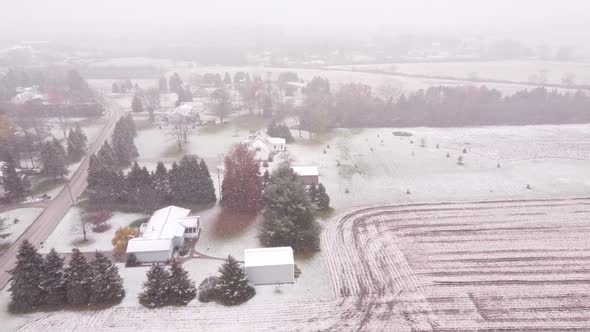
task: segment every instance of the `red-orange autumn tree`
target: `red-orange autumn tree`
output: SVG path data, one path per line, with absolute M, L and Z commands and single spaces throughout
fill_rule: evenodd
M 224 207 L 234 211 L 250 213 L 254 214 L 260 211 L 263 206 L 262 191 L 262 185 L 259 170 L 258 162 L 255 160 L 254 153 L 248 149 L 246 145 L 240 144 L 233 149 L 225 158 L 224 165 L 225 165 L 224 178 L 222 185 L 222 200 L 221 202 Z

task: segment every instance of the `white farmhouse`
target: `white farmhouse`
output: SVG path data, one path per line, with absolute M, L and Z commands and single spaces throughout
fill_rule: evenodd
M 255 152 L 255 158 L 260 161 L 265 161 L 279 152 L 286 151 L 286 140 L 282 138 L 271 137 L 262 130 L 258 130 L 253 134 L 248 136 L 248 137 L 243 143 L 247 145 L 250 150 Z
M 11 101 L 12 103 L 21 105 L 30 101 L 47 102 L 47 95 L 39 92 L 39 88 L 36 86 L 31 87 L 21 88 L 17 89 L 19 93 L 12 98 Z
M 255 285 L 271 284 L 294 283 L 294 259 L 292 247 L 272 247 L 270 248 L 264 248 L 246 249 L 244 256 L 245 257 L 244 264 L 247 277 L 250 282 Z
M 184 245 L 185 238 L 194 238 L 198 237 L 200 230 L 200 218 L 197 216 L 189 216 L 190 210 L 174 206 L 170 206 L 156 211 L 147 223 L 143 223 L 140 227 L 140 237 L 129 240 L 127 248 L 127 254 L 134 254 L 140 262 L 146 263 L 157 262 L 164 262 L 172 257 L 174 250 Z

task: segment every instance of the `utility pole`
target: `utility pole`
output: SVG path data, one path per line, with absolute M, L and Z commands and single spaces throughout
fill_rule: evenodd
M 72 205 L 75 205 L 76 203 L 76 202 L 72 193 L 71 188 L 68 181 L 67 183 L 66 181 L 65 185 L 68 190 L 68 192 L 72 202 Z

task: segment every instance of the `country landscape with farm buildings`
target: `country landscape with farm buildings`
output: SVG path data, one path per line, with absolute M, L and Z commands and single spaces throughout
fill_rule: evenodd
M 83 42 L 64 48 L 65 40 L 3 42 L 0 52 L 0 315 L 5 331 L 123 331 L 136 330 L 273 331 L 582 331 L 590 329 L 590 218 L 590 51 L 582 45 L 487 37 L 476 39 L 463 35 L 399 34 L 382 31 L 337 42 L 324 31 L 325 45 L 287 28 L 276 35 L 245 27 L 239 44 L 229 29 L 220 35 L 224 48 L 204 35 L 172 45 L 138 40 L 122 48 L 117 40 L 104 41 L 105 51 Z

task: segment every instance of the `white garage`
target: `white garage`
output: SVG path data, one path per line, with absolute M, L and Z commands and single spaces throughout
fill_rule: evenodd
M 250 282 L 255 285 L 273 284 L 294 283 L 294 262 L 293 251 L 291 247 L 273 247 L 269 248 L 245 249 L 245 260 L 244 264 L 247 277 Z
M 174 246 L 173 242 L 169 239 L 135 238 L 128 242 L 127 253 L 130 254 L 134 254 L 139 262 L 146 263 L 164 262 L 168 260 L 172 257 Z

